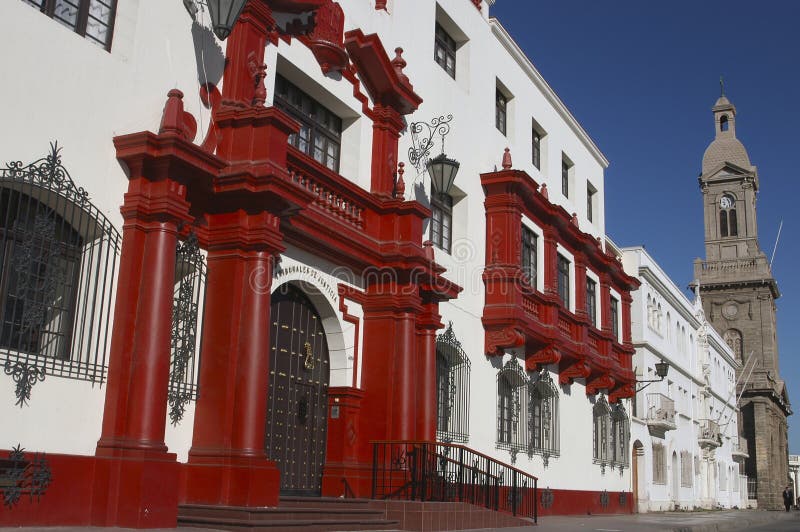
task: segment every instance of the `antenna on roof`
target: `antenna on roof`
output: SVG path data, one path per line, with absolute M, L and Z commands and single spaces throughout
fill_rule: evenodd
M 775 244 L 770 261 L 770 268 L 771 270 L 777 247 L 782 227 L 783 221 L 781 218 Z

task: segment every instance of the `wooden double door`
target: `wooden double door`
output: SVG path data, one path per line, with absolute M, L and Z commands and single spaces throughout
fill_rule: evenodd
M 268 398 L 267 431 L 265 440 L 267 455 L 275 461 L 281 474 L 281 495 L 320 496 L 323 468 L 325 459 L 327 424 L 327 395 L 330 371 L 327 342 L 319 313 L 305 294 L 292 284 L 284 284 L 273 293 L 271 307 L 271 353 Z

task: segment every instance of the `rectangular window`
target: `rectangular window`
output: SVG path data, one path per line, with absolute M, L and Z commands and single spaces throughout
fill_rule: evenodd
M 116 7 L 116 0 L 22 0 L 26 3 L 36 8 L 41 12 L 106 50 L 110 50 L 113 32 Z
M 612 329 L 612 333 L 615 339 L 619 340 L 619 303 L 617 299 L 612 297 L 610 303 L 611 323 Z
M 342 120 L 329 110 L 306 94 L 302 90 L 282 76 L 277 75 L 275 86 L 275 106 L 284 111 L 301 124 L 299 133 L 290 135 L 289 143 L 333 171 L 338 172 L 340 155 Z
M 446 194 L 435 194 L 431 200 L 431 206 L 432 216 L 430 224 L 430 239 L 435 246 L 449 254 L 451 252 L 452 230 L 452 210 L 453 202 L 452 197 Z
M 591 184 L 587 182 L 587 219 L 591 222 L 593 222 L 594 214 L 594 206 L 595 196 L 597 191 Z
M 565 308 L 569 309 L 570 291 L 570 262 L 564 257 L 559 254 L 557 258 L 557 268 L 558 272 L 557 283 L 558 294 Z
M 498 87 L 496 90 L 496 128 L 504 135 L 506 135 L 507 117 L 507 98 Z
M 456 59 L 456 42 L 444 29 L 441 25 L 437 23 L 435 29 L 434 58 L 436 63 L 440 65 L 453 79 L 455 79 Z
M 593 280 L 587 277 L 586 284 L 586 311 L 590 321 L 593 326 L 597 326 L 596 319 L 596 282 Z
M 665 448 L 662 444 L 654 444 L 652 448 L 653 454 L 653 484 L 666 484 L 666 471 Z
M 535 168 L 541 170 L 541 147 L 542 135 L 535 128 L 532 132 L 532 163 Z
M 526 227 L 522 227 L 522 267 L 523 273 L 531 287 L 535 289 L 537 285 L 537 235 Z
M 562 194 L 565 197 L 569 198 L 569 182 L 570 172 L 572 165 L 566 158 L 562 158 L 561 178 Z

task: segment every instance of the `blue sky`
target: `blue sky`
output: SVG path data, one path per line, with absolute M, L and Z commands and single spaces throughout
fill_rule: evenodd
M 800 264 L 800 225 L 791 213 L 800 210 L 798 187 L 800 140 L 800 3 L 794 0 L 734 1 L 719 0 L 654 2 L 638 0 L 498 0 L 490 13 L 500 20 L 612 163 L 606 173 L 606 230 L 619 246 L 643 244 L 678 285 L 685 288 L 692 278 L 693 258 L 704 257 L 702 204 L 697 180 L 704 151 L 714 136 L 711 108 L 719 95 L 719 76 L 724 76 L 726 94 L 737 108 L 737 136 L 748 150 L 752 164 L 758 166 L 760 185 L 757 208 L 761 249 L 771 256 L 781 218 L 784 222 L 772 270 L 783 296 L 778 300 L 778 337 L 782 376 L 788 383 L 791 401 L 798 413 L 789 419 L 790 453 L 800 454 L 800 366 L 795 358 L 800 342 L 800 276 L 792 276 L 793 264 Z

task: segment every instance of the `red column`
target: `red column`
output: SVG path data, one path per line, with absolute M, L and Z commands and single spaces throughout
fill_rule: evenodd
M 631 334 L 631 312 L 632 298 L 627 290 L 621 293 L 622 303 L 621 313 L 622 325 L 622 342 L 629 345 L 632 341 Z
M 582 255 L 575 253 L 575 315 L 582 318 L 589 318 L 586 310 L 587 288 L 586 260 Z
M 183 500 L 187 502 L 239 506 L 272 506 L 278 503 L 279 473 L 274 463 L 266 458 L 265 437 L 270 346 L 270 296 L 274 254 L 280 251 L 279 219 L 267 213 L 251 215 L 240 212 L 209 217 L 208 272 L 200 380 L 200 392 L 195 413 L 193 441 L 184 479 Z
M 544 246 L 544 290 L 546 294 L 557 295 L 558 291 L 557 278 L 557 241 L 553 230 L 549 228 L 545 228 L 543 236 Z
M 436 347 L 436 330 L 442 327 L 438 310 L 438 302 L 425 302 L 423 306 L 423 310 L 417 321 L 417 416 L 416 439 L 436 441 L 437 416 Z
M 224 81 L 222 93 L 223 101 L 249 106 L 253 103 L 256 83 L 250 69 L 250 65 L 259 66 L 264 63 L 264 53 L 267 42 L 267 27 L 272 25 L 271 9 L 263 2 L 247 2 L 227 41 L 225 62 Z
M 371 180 L 371 192 L 386 197 L 394 197 L 394 178 L 397 164 L 399 136 L 404 126 L 402 114 L 390 107 L 375 104 L 372 115 L 373 123 L 373 134 Z
M 611 316 L 611 304 L 610 279 L 609 274 L 605 273 L 600 276 L 600 296 L 601 316 L 601 329 L 604 331 L 611 332 L 612 325 Z
M 152 527 L 175 526 L 177 513 L 177 467 L 174 454 L 168 453 L 164 442 L 169 374 L 171 322 L 177 230 L 178 223 L 189 220 L 184 186 L 170 180 L 151 182 L 139 176 L 141 168 L 130 168 L 132 176 L 122 209 L 124 220 L 120 265 L 101 438 L 97 443 L 93 508 L 92 515 L 93 524 L 111 526 Z

